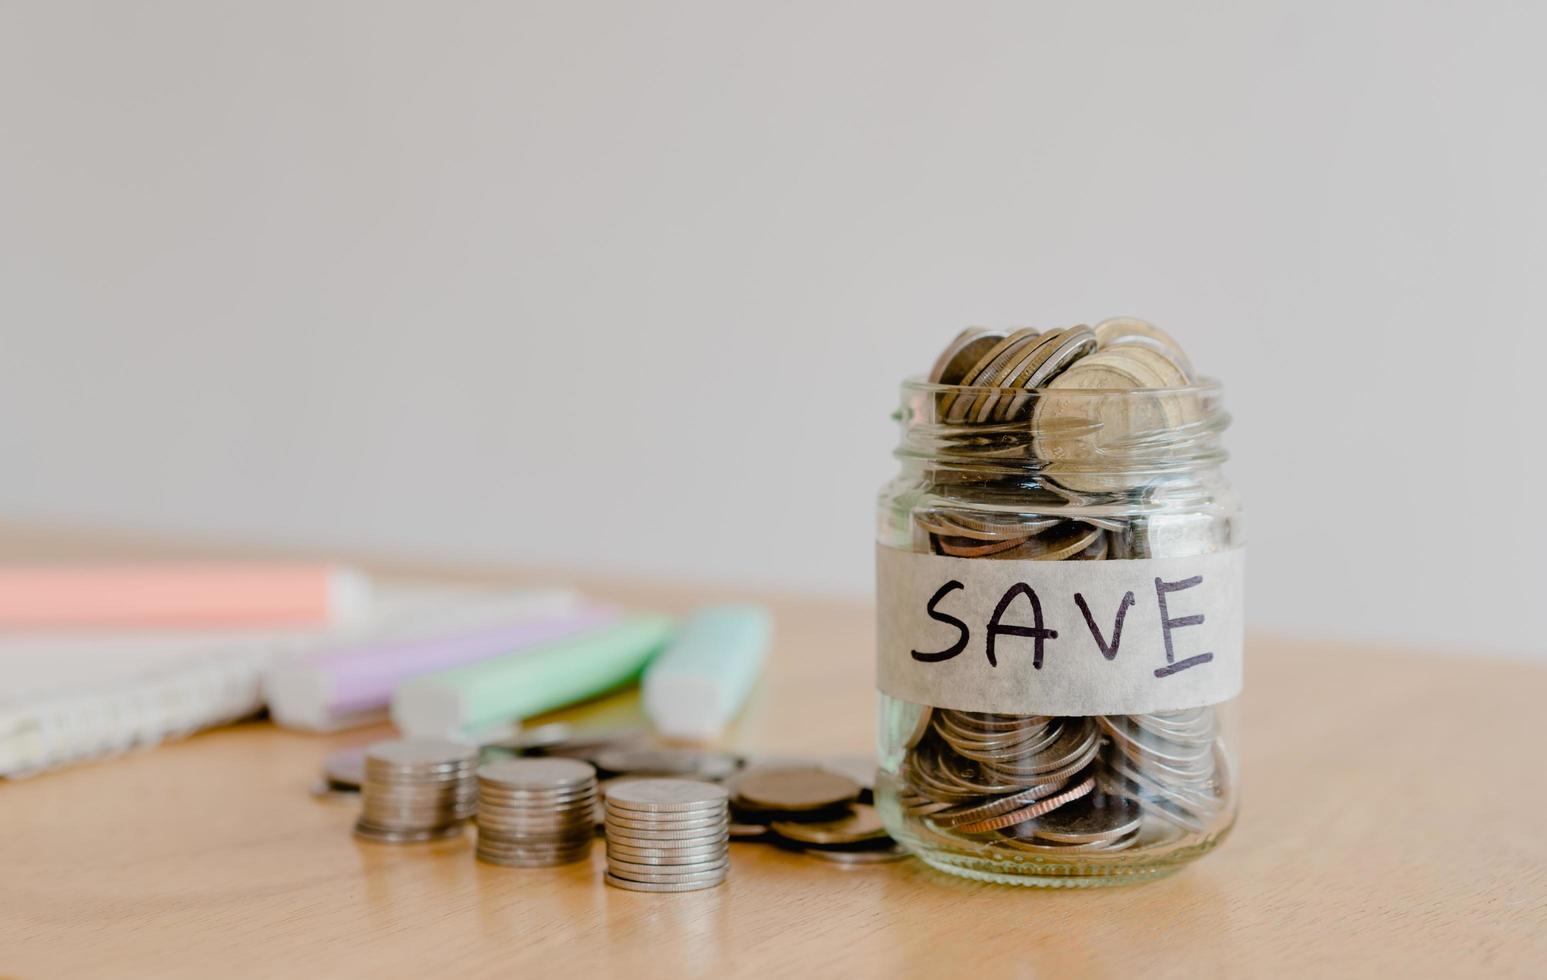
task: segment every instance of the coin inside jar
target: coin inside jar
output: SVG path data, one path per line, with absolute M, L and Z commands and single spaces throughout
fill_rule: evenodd
M 981 328 L 966 328 L 944 349 L 929 373 L 928 377 L 931 382 L 950 385 L 961 384 L 969 369 L 1002 340 L 1004 335 L 1000 332 Z
M 1130 800 L 1108 797 L 1095 802 L 1088 797 L 1078 803 L 1054 810 L 1027 825 L 1027 835 L 1055 843 L 1072 844 L 1090 844 L 1118 840 L 1138 830 L 1141 822 L 1141 808 Z
M 895 561 L 879 584 L 884 615 L 892 598 L 904 596 L 913 611 L 929 599 L 914 571 L 966 582 L 966 596 L 951 598 L 957 615 L 975 587 L 970 576 L 1034 582 L 1043 593 L 1039 571 L 973 567 L 976 561 L 1136 562 L 1188 558 L 1230 569 L 1213 555 L 1240 546 L 1238 504 L 1218 465 L 1225 457 L 1219 434 L 1228 422 L 1216 382 L 1198 376 L 1175 338 L 1142 320 L 1119 316 L 1088 327 L 964 331 L 942 351 L 926 383 L 903 384 L 901 472 L 881 493 L 878 543 L 885 551 L 943 556 L 950 561 Z M 1176 684 L 1150 695 L 1147 673 L 1101 690 L 1094 668 L 1072 675 L 1037 660 L 1038 693 L 973 695 L 964 657 L 933 677 L 915 672 L 892 672 L 881 689 L 879 802 L 888 826 L 936 866 L 974 877 L 1030 883 L 1162 874 L 1214 846 L 1234 815 L 1233 773 L 1216 705 L 1224 686 L 1194 700 Z M 1045 577 L 1079 584 L 1083 598 L 1125 575 L 1163 583 L 1165 568 L 1069 567 Z M 777 838 L 817 849 L 827 837 L 808 815 L 770 811 L 762 815 Z M 1080 612 L 1107 661 L 1117 652 L 1107 631 L 1120 589 Z M 894 657 L 927 623 L 908 619 L 881 644 L 881 657 Z M 1087 639 L 1079 620 L 1048 613 L 1064 639 Z M 1137 707 L 1178 704 L 1178 709 L 1121 714 L 1130 700 Z M 1183 615 L 1202 626 L 1197 592 Z M 847 817 L 840 806 L 820 821 L 841 825 Z M 1117 604 L 1119 621 L 1138 596 Z M 1016 713 L 1017 700 L 1042 713 Z M 996 713 L 967 710 L 976 700 Z M 1169 641 L 1163 663 L 1174 663 Z

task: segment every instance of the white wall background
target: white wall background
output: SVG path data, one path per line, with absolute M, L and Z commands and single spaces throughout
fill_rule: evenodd
M 653 572 L 865 594 L 869 587 L 873 494 L 890 472 L 894 387 L 965 323 L 1057 325 L 1131 312 L 1161 323 L 1232 389 L 1234 473 L 1251 507 L 1251 620 L 1257 627 L 1468 649 L 1547 653 L 1533 621 L 1546 593 L 1542 378 L 1547 369 L 1546 7 L 1525 3 L 1078 4 L 147 2 L 0 0 L 0 516 Z

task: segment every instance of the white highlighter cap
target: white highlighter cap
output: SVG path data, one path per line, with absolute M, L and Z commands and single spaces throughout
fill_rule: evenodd
M 657 730 L 664 736 L 702 741 L 717 736 L 741 709 L 752 690 L 768 654 L 772 632 L 771 616 L 763 607 L 747 605 L 729 605 L 706 608 L 691 616 L 672 643 L 650 665 L 643 678 L 643 707 Z

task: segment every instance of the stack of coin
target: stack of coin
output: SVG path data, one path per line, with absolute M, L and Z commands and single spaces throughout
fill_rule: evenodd
M 685 779 L 639 779 L 615 784 L 606 796 L 605 825 L 609 885 L 636 891 L 688 891 L 712 887 L 724 881 L 728 871 L 728 792 L 715 784 Z
M 473 774 L 478 752 L 474 747 L 440 739 L 415 738 L 386 741 L 372 746 L 365 752 L 362 783 L 362 811 L 354 829 L 357 836 L 378 842 L 403 843 L 440 839 L 458 834 L 475 809 L 476 797 Z
M 595 830 L 594 811 L 597 789 L 594 767 L 577 759 L 555 758 L 510 758 L 487 763 L 477 770 L 478 804 L 478 858 L 486 862 L 517 867 L 543 867 L 579 861 L 589 854 Z

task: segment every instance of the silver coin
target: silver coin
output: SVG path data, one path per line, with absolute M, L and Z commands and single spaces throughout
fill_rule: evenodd
M 521 830 L 568 829 L 589 831 L 594 829 L 595 823 L 593 815 L 589 809 L 576 812 L 564 812 L 543 816 L 515 817 L 480 807 L 478 815 L 479 822 L 487 826 Z
M 380 799 L 392 798 L 408 801 L 427 801 L 457 798 L 475 798 L 477 794 L 476 784 L 470 780 L 460 780 L 426 784 L 384 783 L 368 780 L 362 786 L 362 793 Z
M 723 880 L 728 868 L 728 862 L 723 862 L 709 870 L 680 873 L 626 870 L 609 861 L 606 874 L 615 878 L 636 882 L 657 883 L 685 883 Z
M 702 874 L 722 870 L 728 865 L 728 857 L 723 852 L 716 857 L 699 861 L 680 863 L 653 863 L 628 861 L 617 855 L 608 855 L 608 871 L 639 880 L 656 880 L 666 877 L 682 878 L 689 875 Z
M 1029 836 L 1056 843 L 1073 844 L 1091 844 L 1123 838 L 1138 830 L 1142 817 L 1141 807 L 1128 800 L 1106 799 L 1094 802 L 1088 797 L 1078 803 L 1056 809 L 1027 826 Z
M 624 833 L 610 829 L 606 836 L 609 841 L 625 846 L 662 851 L 688 849 L 721 843 L 730 840 L 727 829 L 722 829 L 705 834 L 697 833 L 692 835 L 680 834 L 665 836 L 654 835 L 644 836 Z
M 577 844 L 583 841 L 591 841 L 596 838 L 590 827 L 574 830 L 533 832 L 523 831 L 512 831 L 480 824 L 478 830 L 481 838 L 498 842 L 536 846 L 541 845 Z
M 593 837 L 585 836 L 580 838 L 558 839 L 548 841 L 512 840 L 480 834 L 477 843 L 479 847 L 491 853 L 497 853 L 519 855 L 534 855 L 588 851 L 594 843 Z
M 539 813 L 566 810 L 581 810 L 595 807 L 599 800 L 599 792 L 590 787 L 578 792 L 549 795 L 511 795 L 480 786 L 477 797 L 487 806 L 517 812 Z
M 490 806 L 485 802 L 479 808 L 481 819 L 493 823 L 517 827 L 539 827 L 557 825 L 575 825 L 594 826 L 594 808 L 588 802 L 578 806 L 555 807 L 544 809 L 515 809 Z
M 726 875 L 722 874 L 719 878 L 696 882 L 651 883 L 634 881 L 607 873 L 604 878 L 607 884 L 626 890 L 652 892 L 681 892 L 701 890 L 717 886 L 725 880 Z
M 525 854 L 545 854 L 578 851 L 588 851 L 595 841 L 591 836 L 584 836 L 577 838 L 561 838 L 545 841 L 536 841 L 525 839 L 507 839 L 480 833 L 478 840 L 478 846 L 492 853 Z
M 374 764 L 367 760 L 362 769 L 364 783 L 373 780 L 395 783 L 432 783 L 440 781 L 452 781 L 470 777 L 476 768 L 473 764 L 438 767 L 396 768 Z
M 590 787 L 594 781 L 596 772 L 592 766 L 580 760 L 557 757 L 523 757 L 497 760 L 480 766 L 476 772 L 479 783 L 492 788 L 516 791 L 556 793 Z
M 1066 521 L 1055 528 L 1020 543 L 1013 548 L 994 553 L 999 560 L 1039 560 L 1052 561 L 1063 560 L 1080 553 L 1104 534 L 1102 530 L 1080 521 Z
M 487 863 L 506 867 L 529 868 L 557 867 L 586 860 L 589 856 L 588 852 L 571 852 L 542 855 L 515 855 L 492 853 L 479 849 L 474 851 L 477 860 Z
M 596 809 L 599 804 L 599 795 L 593 791 L 550 797 L 513 797 L 493 792 L 483 791 L 476 794 L 481 806 L 494 810 L 516 814 L 539 814 L 572 811 L 578 812 Z
M 622 860 L 638 863 L 675 865 L 674 864 L 703 862 L 728 853 L 728 842 L 722 841 L 687 849 L 669 850 L 665 851 L 653 848 L 644 848 L 621 844 L 615 841 L 606 841 L 606 853 Z
M 726 827 L 730 820 L 724 813 L 715 813 L 689 821 L 641 821 L 635 817 L 624 816 L 618 811 L 612 811 L 606 815 L 606 825 L 625 831 L 636 830 L 652 831 L 650 833 L 665 833 L 676 830 L 692 831 Z
M 1187 377 L 1194 377 L 1194 371 L 1183 348 L 1168 334 L 1146 321 L 1133 317 L 1116 317 L 1100 322 L 1094 329 L 1094 333 L 1102 348 L 1131 344 L 1148 347 L 1164 355 L 1177 364 Z
M 476 808 L 445 808 L 429 810 L 406 810 L 377 807 L 366 805 L 361 808 L 361 815 L 370 822 L 382 825 L 428 825 L 470 817 Z
M 375 767 L 416 771 L 433 768 L 466 766 L 475 763 L 477 758 L 476 747 L 448 740 L 431 738 L 406 738 L 384 741 L 371 745 L 364 753 L 366 768 Z
M 624 837 L 630 836 L 645 840 L 657 840 L 665 842 L 676 840 L 691 839 L 727 833 L 730 821 L 726 818 L 693 827 L 672 827 L 658 828 L 642 826 L 625 826 L 614 820 L 604 821 L 603 826 L 610 835 Z
M 405 831 L 379 827 L 362 821 L 355 824 L 353 832 L 357 838 L 380 843 L 421 843 L 447 839 L 462 835 L 465 826 L 460 823 L 429 828 Z
M 496 864 L 502 867 L 521 867 L 521 869 L 538 869 L 538 867 L 557 867 L 585 860 L 587 855 L 554 855 L 543 858 L 509 858 L 499 855 L 487 855 L 483 852 L 474 852 L 477 859 L 485 864 Z
M 380 809 L 384 811 L 415 812 L 435 812 L 445 809 L 452 809 L 476 805 L 476 797 L 469 795 L 453 795 L 437 798 L 414 799 L 410 798 L 362 794 L 361 801 L 363 808 Z
M 599 752 L 593 757 L 597 767 L 607 771 L 626 775 L 681 776 L 716 781 L 732 775 L 741 765 L 740 758 L 730 753 L 699 750 L 643 747 L 635 748 L 620 747 Z
M 678 779 L 642 779 L 630 781 L 611 787 L 605 800 L 609 809 L 634 811 L 644 813 L 686 813 L 712 810 L 726 806 L 729 796 L 724 788 L 710 783 Z
M 445 778 L 429 779 L 408 778 L 388 779 L 367 775 L 361 786 L 362 793 L 392 793 L 405 796 L 429 797 L 459 792 L 476 793 L 476 784 L 469 772 Z
M 415 799 L 433 799 L 462 794 L 472 797 L 477 793 L 476 782 L 469 776 L 446 780 L 426 781 L 403 780 L 399 781 L 380 780 L 368 777 L 361 786 L 361 792 L 366 795 L 387 796 Z
M 1052 795 L 1066 786 L 1066 782 L 1055 782 L 1036 786 L 1007 796 L 993 798 L 985 802 L 935 812 L 931 816 L 937 824 L 948 827 L 961 823 L 972 823 L 1001 815 L 1021 808 L 1044 797 Z

